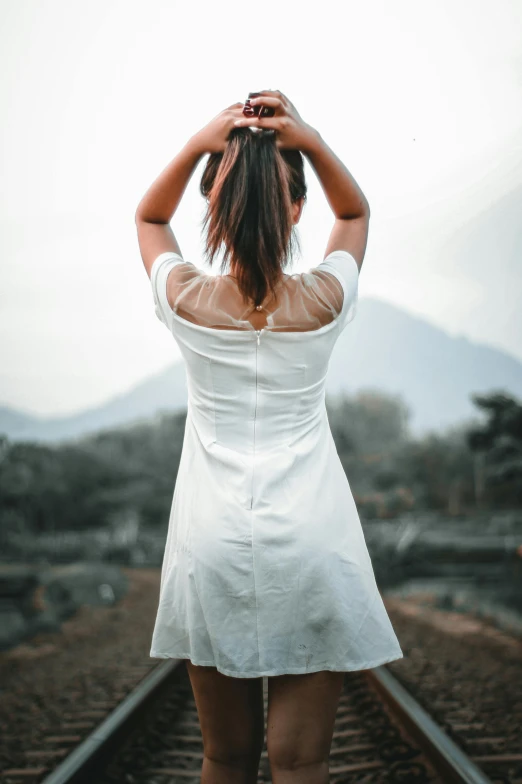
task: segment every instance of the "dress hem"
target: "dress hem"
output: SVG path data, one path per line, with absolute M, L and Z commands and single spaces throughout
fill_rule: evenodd
M 285 668 L 278 670 L 273 670 L 242 672 L 227 670 L 212 662 L 203 662 L 197 661 L 186 654 L 182 655 L 177 655 L 151 651 L 149 658 L 164 659 L 173 659 L 188 660 L 196 666 L 209 666 L 214 667 L 222 674 L 232 677 L 242 678 L 271 677 L 289 674 L 301 674 L 312 673 L 321 671 L 344 672 L 349 672 L 360 671 L 373 668 L 404 658 L 403 652 L 388 657 L 384 657 L 362 664 L 342 664 L 338 665 L 318 664 L 308 667 Z

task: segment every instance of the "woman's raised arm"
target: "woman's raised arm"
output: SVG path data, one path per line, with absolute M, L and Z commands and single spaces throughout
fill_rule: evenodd
M 163 252 L 172 251 L 181 255 L 181 251 L 170 225 L 173 216 L 180 202 L 186 187 L 204 151 L 196 144 L 193 136 L 151 185 L 138 205 L 135 216 L 140 252 L 149 277 L 154 260 Z
M 328 241 L 325 253 L 325 258 L 335 250 L 345 250 L 353 256 L 360 270 L 363 262 L 367 244 L 369 226 L 370 208 L 367 200 L 357 183 L 344 164 L 317 133 L 316 139 L 304 152 L 319 180 L 335 217 L 335 222 Z
M 149 277 L 153 262 L 161 253 L 169 251 L 182 255 L 178 244 L 171 227 L 170 222 L 180 202 L 187 185 L 202 156 L 208 153 L 224 151 L 230 131 L 234 128 L 234 121 L 242 115 L 243 103 L 235 103 L 215 116 L 207 125 L 193 136 L 156 179 L 147 191 L 137 207 L 135 218 L 141 255 Z

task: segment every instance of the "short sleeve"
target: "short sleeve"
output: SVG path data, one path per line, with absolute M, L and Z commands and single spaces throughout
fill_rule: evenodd
M 333 274 L 342 286 L 343 292 L 343 299 L 342 308 L 338 318 L 340 332 L 356 316 L 358 303 L 359 267 L 354 257 L 346 251 L 342 250 L 337 250 L 329 254 L 315 269 Z
M 150 278 L 156 314 L 159 320 L 171 330 L 172 324 L 172 310 L 167 298 L 167 281 L 169 274 L 174 267 L 179 264 L 184 264 L 185 260 L 178 254 L 174 252 L 164 252 L 157 257 L 152 265 Z

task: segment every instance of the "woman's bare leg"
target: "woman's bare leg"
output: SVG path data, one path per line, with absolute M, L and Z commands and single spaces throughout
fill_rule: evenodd
M 203 738 L 204 756 L 200 784 L 256 784 L 264 739 L 263 678 L 235 678 L 221 674 L 215 667 L 197 666 L 186 660 L 186 664 L 196 703 Z
M 273 784 L 326 784 L 329 780 L 329 757 L 336 713 L 344 679 L 344 673 L 322 671 L 300 675 L 285 675 L 268 678 L 267 748 Z

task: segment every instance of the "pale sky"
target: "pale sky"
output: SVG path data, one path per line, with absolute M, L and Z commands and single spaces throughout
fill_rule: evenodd
M 455 334 L 501 348 L 522 360 L 521 274 L 513 259 L 499 253 L 497 258 L 460 259 L 451 254 L 455 235 L 522 182 L 522 3 L 518 0 L 405 0 L 323 1 L 306 7 L 282 1 L 262 4 L 115 0 L 0 0 L 0 96 L 2 107 L 0 222 L 1 293 L 0 330 L 0 403 L 41 415 L 72 413 L 101 403 L 169 365 L 179 354 L 174 340 L 155 316 L 149 282 L 139 254 L 134 223 L 134 210 L 147 187 L 194 133 L 225 107 L 260 89 L 281 89 L 346 164 L 367 196 L 372 210 L 369 241 L 360 279 L 360 296 L 382 298 Z M 294 271 L 320 263 L 334 219 L 313 172 L 308 168 L 309 198 L 299 228 L 303 254 Z M 185 258 L 204 267 L 200 230 L 203 202 L 197 191 L 204 159 L 192 178 L 172 225 Z

